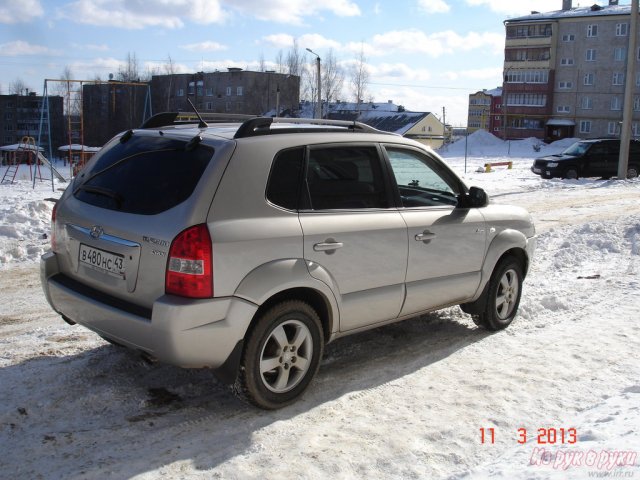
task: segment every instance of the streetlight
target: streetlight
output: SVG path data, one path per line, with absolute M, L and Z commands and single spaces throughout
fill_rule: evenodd
M 306 50 L 316 56 L 317 76 L 317 96 L 316 117 L 319 119 L 323 118 L 322 117 L 321 94 L 321 59 L 319 55 L 311 50 L 310 48 L 306 48 Z

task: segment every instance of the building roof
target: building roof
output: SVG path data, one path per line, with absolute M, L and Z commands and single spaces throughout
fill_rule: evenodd
M 430 114 L 427 112 L 378 112 L 368 111 L 361 114 L 358 118 L 359 121 L 383 131 L 395 133 L 403 135 L 408 131 L 416 124 Z
M 566 10 L 560 10 L 548 12 L 539 12 L 528 15 L 505 20 L 505 24 L 521 22 L 528 22 L 548 20 L 558 20 L 577 17 L 612 16 L 613 15 L 630 15 L 631 9 L 631 5 L 608 5 L 602 6 L 594 5 L 587 7 L 579 7 Z

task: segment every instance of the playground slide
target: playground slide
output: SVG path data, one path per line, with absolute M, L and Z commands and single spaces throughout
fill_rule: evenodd
M 62 182 L 66 182 L 67 181 L 65 177 L 54 168 L 53 166 L 43 154 L 39 152 L 38 154 L 38 158 L 42 163 L 50 168 L 53 174 L 58 180 Z

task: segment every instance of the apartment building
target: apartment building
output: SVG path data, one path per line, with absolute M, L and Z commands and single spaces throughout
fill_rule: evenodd
M 543 13 L 533 12 L 529 15 L 506 20 L 503 96 L 503 115 L 505 119 L 500 136 L 508 139 L 534 137 L 549 141 L 572 136 L 591 138 L 618 135 L 621 121 L 630 26 L 630 5 L 620 6 L 617 0 L 609 0 L 608 5 L 573 8 L 571 0 L 562 0 L 562 10 Z M 631 80 L 635 85 L 633 130 L 634 136 L 640 136 L 640 77 L 637 72 Z
M 40 134 L 41 109 L 43 98 L 34 92 L 28 92 L 24 95 L 13 94 L 9 95 L 0 95 L 0 145 L 7 145 L 19 143 L 23 137 L 32 137 L 37 141 L 39 134 L 41 135 L 41 145 L 48 145 L 50 132 L 52 144 L 57 147 L 65 142 L 65 131 L 63 119 L 63 98 L 59 96 L 49 96 L 48 101 L 50 120 L 50 129 L 46 123 L 47 118 Z
M 228 68 L 227 71 L 201 72 L 189 74 L 153 75 L 151 85 L 154 112 L 171 111 L 191 111 L 187 98 L 191 100 L 201 113 L 249 114 L 256 115 L 272 112 L 275 116 L 277 107 L 280 115 L 299 110 L 300 76 L 281 74 L 270 71 L 263 72 L 249 71 L 238 68 Z
M 498 136 L 502 130 L 502 88 L 498 88 L 490 90 L 485 89 L 469 95 L 469 102 L 467 128 L 468 133 L 472 133 L 480 129 L 486 130 Z

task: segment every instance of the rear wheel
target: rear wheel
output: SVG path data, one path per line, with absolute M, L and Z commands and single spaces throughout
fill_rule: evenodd
M 634 165 L 633 166 L 629 166 L 627 170 L 627 174 L 626 178 L 629 179 L 638 177 L 638 167 Z
M 523 278 L 522 267 L 520 263 L 516 258 L 510 256 L 502 259 L 495 268 L 484 295 L 486 295 L 483 310 L 474 317 L 474 322 L 478 325 L 490 330 L 494 331 L 506 328 L 513 320 L 516 316 L 521 296 Z
M 565 171 L 564 176 L 565 179 L 578 179 L 578 172 L 576 168 L 571 167 Z
M 280 303 L 265 312 L 259 319 L 247 337 L 241 363 L 240 373 L 236 382 L 236 392 L 255 405 L 267 409 L 277 409 L 293 402 L 303 393 L 317 372 L 323 350 L 322 329 L 318 313 L 305 302 L 295 300 Z

